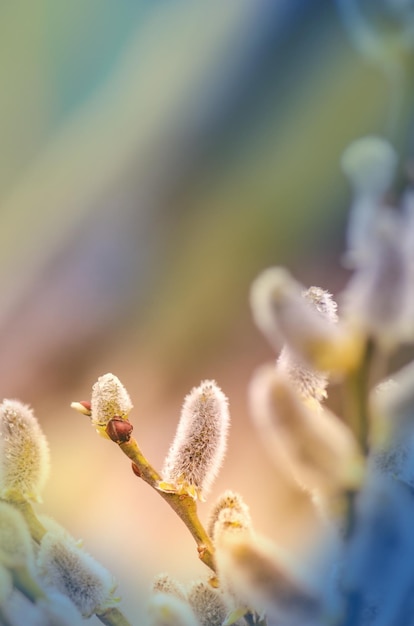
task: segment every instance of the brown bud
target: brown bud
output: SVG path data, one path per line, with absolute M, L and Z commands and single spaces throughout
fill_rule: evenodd
M 110 419 L 105 429 L 106 433 L 110 439 L 116 443 L 124 443 L 129 441 L 133 428 L 132 424 L 127 420 L 118 416 L 114 416 L 114 417 Z
M 131 465 L 133 473 L 137 476 L 140 477 L 142 476 L 142 473 L 139 467 L 134 463 L 131 464 Z

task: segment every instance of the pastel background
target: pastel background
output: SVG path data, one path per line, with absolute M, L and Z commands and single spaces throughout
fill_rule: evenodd
M 350 193 L 339 166 L 341 153 L 352 139 L 387 127 L 391 96 L 384 72 L 354 51 L 334 2 L 311 0 L 250 0 L 199 2 L 172 0 L 4 0 L 0 4 L 0 396 L 19 399 L 33 406 L 50 441 L 53 471 L 39 512 L 49 513 L 85 542 L 86 549 L 116 574 L 126 613 L 134 621 L 154 575 L 165 570 L 185 581 L 204 572 L 188 532 L 160 498 L 131 473 L 128 460 L 112 444 L 97 437 L 86 419 L 69 409 L 70 401 L 87 399 L 96 377 L 110 370 L 124 382 L 136 407 L 131 418 L 135 435 L 148 458 L 159 469 L 176 427 L 184 395 L 204 378 L 215 378 L 229 398 L 232 418 L 228 456 L 208 502 L 200 505 L 200 516 L 206 520 L 210 503 L 227 487 L 239 491 L 249 504 L 256 528 L 289 545 L 307 518 L 304 498 L 294 499 L 258 442 L 249 417 L 246 388 L 255 366 L 275 357 L 251 321 L 248 299 L 250 283 L 260 270 L 272 264 L 286 264 L 299 280 L 338 292 L 348 276 L 340 264 Z M 396 135 L 403 135 L 410 118 L 400 116 Z

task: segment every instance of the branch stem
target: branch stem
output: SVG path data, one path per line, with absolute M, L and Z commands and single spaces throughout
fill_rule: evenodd
M 20 511 L 25 519 L 26 523 L 29 528 L 32 538 L 39 544 L 46 533 L 46 529 L 37 518 L 33 508 L 29 502 L 24 500 L 20 501 L 14 501 L 10 503 Z
M 168 493 L 163 491 L 158 488 L 158 483 L 163 479 L 145 457 L 142 453 L 135 439 L 132 436 L 129 441 L 118 444 L 122 451 L 133 463 L 133 467 L 134 473 L 140 477 L 158 493 L 169 505 L 181 519 L 188 529 L 196 542 L 200 560 L 206 564 L 212 571 L 216 571 L 214 560 L 214 549 L 211 540 L 198 517 L 196 501 L 188 494 Z

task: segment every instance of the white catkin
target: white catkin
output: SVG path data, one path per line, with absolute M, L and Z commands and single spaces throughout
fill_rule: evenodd
M 22 514 L 11 504 L 4 502 L 0 502 L 0 563 L 6 566 L 19 566 L 24 565 L 30 570 L 34 570 L 34 554 L 33 545 L 29 529 Z
M 251 526 L 250 521 L 245 519 L 244 512 L 241 512 L 234 508 L 227 507 L 220 510 L 213 527 L 212 536 L 215 549 L 215 556 L 217 568 L 221 588 L 226 595 L 232 599 L 232 603 L 237 605 L 239 598 L 232 582 L 232 577 L 229 570 L 226 566 L 227 562 L 226 557 L 226 549 L 229 541 L 237 541 L 250 540 L 253 536 L 253 530 Z
M 354 436 L 350 430 L 338 417 L 324 409 L 313 410 L 304 403 L 288 379 L 272 366 L 265 366 L 257 370 L 250 384 L 249 395 L 252 417 L 264 445 L 276 464 L 285 464 L 303 487 L 311 490 L 315 489 L 329 492 L 344 488 L 356 488 L 360 485 L 363 474 L 363 459 Z
M 192 390 L 185 399 L 175 437 L 165 460 L 162 474 L 163 480 L 174 485 L 188 487 L 195 489 L 197 495 L 202 498 L 208 493 L 224 459 L 227 443 L 227 437 L 230 419 L 227 398 L 214 381 L 206 380 Z
M 98 378 L 97 382 L 93 385 L 91 401 L 91 421 L 94 426 L 101 427 L 107 425 L 110 420 L 115 416 L 123 418 L 127 418 L 133 406 L 127 390 L 117 377 L 110 372 Z
M 251 305 L 254 319 L 258 327 L 273 345 L 277 346 L 280 341 L 288 344 L 302 359 L 307 357 L 302 350 L 310 339 L 317 339 L 321 337 L 331 337 L 335 334 L 336 306 L 329 293 L 316 287 L 312 287 L 307 290 L 297 281 L 290 274 L 286 269 L 279 267 L 270 267 L 260 273 L 253 283 L 250 292 Z
M 243 499 L 241 495 L 231 490 L 227 490 L 222 494 L 221 494 L 211 509 L 207 526 L 207 530 L 210 537 L 214 540 L 214 527 L 222 510 L 229 509 L 234 510 L 244 518 L 243 524 L 250 529 L 252 525 L 249 508 Z
M 306 290 L 282 267 L 270 267 L 262 272 L 253 282 L 250 293 L 251 308 L 255 322 L 272 346 L 278 350 L 284 344 L 289 350 L 290 355 L 306 366 L 321 371 L 330 371 L 337 374 L 342 374 L 355 366 L 359 362 L 361 348 L 360 337 L 341 324 L 336 324 L 336 304 L 331 300 L 331 309 L 326 308 L 323 313 L 322 301 L 316 306 L 313 290 L 309 292 L 309 297 L 302 297 Z M 326 298 L 331 298 L 326 291 Z M 319 289 L 312 286 L 311 290 Z
M 229 611 L 229 605 L 225 600 L 222 593 L 218 590 L 211 587 L 207 582 L 201 581 L 194 581 L 190 586 L 188 592 L 188 601 L 194 612 L 201 626 L 222 626 Z
M 157 575 L 153 582 L 152 589 L 154 593 L 158 593 L 169 594 L 174 596 L 182 600 L 186 600 L 186 594 L 184 589 L 180 583 L 174 579 L 167 573 L 162 573 Z
M 327 396 L 326 389 L 329 377 L 327 372 L 322 372 L 306 365 L 285 345 L 282 349 L 276 364 L 277 369 L 284 372 L 293 384 L 304 400 L 315 400 L 319 402 Z M 313 286 L 302 292 L 302 297 L 313 306 L 316 311 L 325 319 L 330 323 L 336 323 L 338 319 L 337 312 L 337 305 L 329 292 L 318 287 Z
M 225 508 L 220 511 L 214 526 L 213 533 L 215 545 L 219 546 L 223 538 L 231 536 L 236 537 L 248 537 L 253 536 L 253 527 L 252 529 L 250 518 L 246 519 L 244 511 L 241 512 L 234 508 Z
M 286 296 L 295 298 L 299 297 L 302 290 L 302 286 L 291 278 L 290 274 L 284 269 L 279 267 L 270 267 L 261 272 L 252 283 L 250 291 L 250 303 L 254 321 L 256 325 L 273 347 L 278 351 L 283 344 L 285 339 L 279 321 L 278 309 L 280 305 L 280 301 Z
M 321 600 L 306 574 L 277 546 L 265 538 L 238 536 L 230 534 L 221 541 L 217 549 L 216 560 L 219 577 L 223 582 L 228 581 L 228 587 L 238 600 L 240 606 L 247 606 L 259 613 L 264 611 L 282 623 L 298 626 L 320 616 L 321 610 Z
M 150 597 L 148 604 L 149 626 L 201 626 L 198 621 L 193 611 L 187 602 L 168 593 L 153 593 Z
M 328 291 L 316 286 L 312 286 L 302 292 L 302 297 L 312 305 L 321 315 L 325 320 L 335 323 L 338 321 L 337 304 L 330 293 Z
M 41 494 L 49 474 L 50 464 L 48 443 L 32 410 L 27 406 L 16 400 L 5 400 L 0 405 L 0 496 L 5 499 L 29 499 L 41 502 Z
M 98 613 L 118 603 L 118 598 L 114 597 L 114 593 L 116 585 L 112 576 L 101 564 L 79 547 L 78 543 L 68 533 L 58 532 L 47 532 L 41 540 L 38 555 L 38 568 L 45 585 L 67 595 L 83 616 L 88 617 L 94 613 Z
M 365 246 L 366 252 L 364 260 L 360 263 L 341 296 L 345 315 L 355 327 L 360 327 L 365 334 L 374 338 L 384 350 L 388 350 L 414 337 L 414 325 L 413 321 L 414 303 L 412 285 L 414 276 L 412 262 L 409 257 L 412 251 L 408 251 L 405 242 L 408 230 L 405 217 L 390 209 L 381 209 Z

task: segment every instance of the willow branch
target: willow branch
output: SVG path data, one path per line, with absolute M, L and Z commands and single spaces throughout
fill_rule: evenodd
M 157 487 L 162 478 L 145 457 L 142 453 L 135 439 L 132 436 L 128 441 L 117 443 L 122 451 L 133 463 L 133 470 L 135 474 L 141 478 L 157 492 L 169 505 L 182 520 L 192 535 L 196 543 L 200 560 L 206 564 L 211 570 L 215 571 L 214 554 L 214 549 L 211 540 L 198 517 L 196 502 L 190 495 L 164 492 Z

